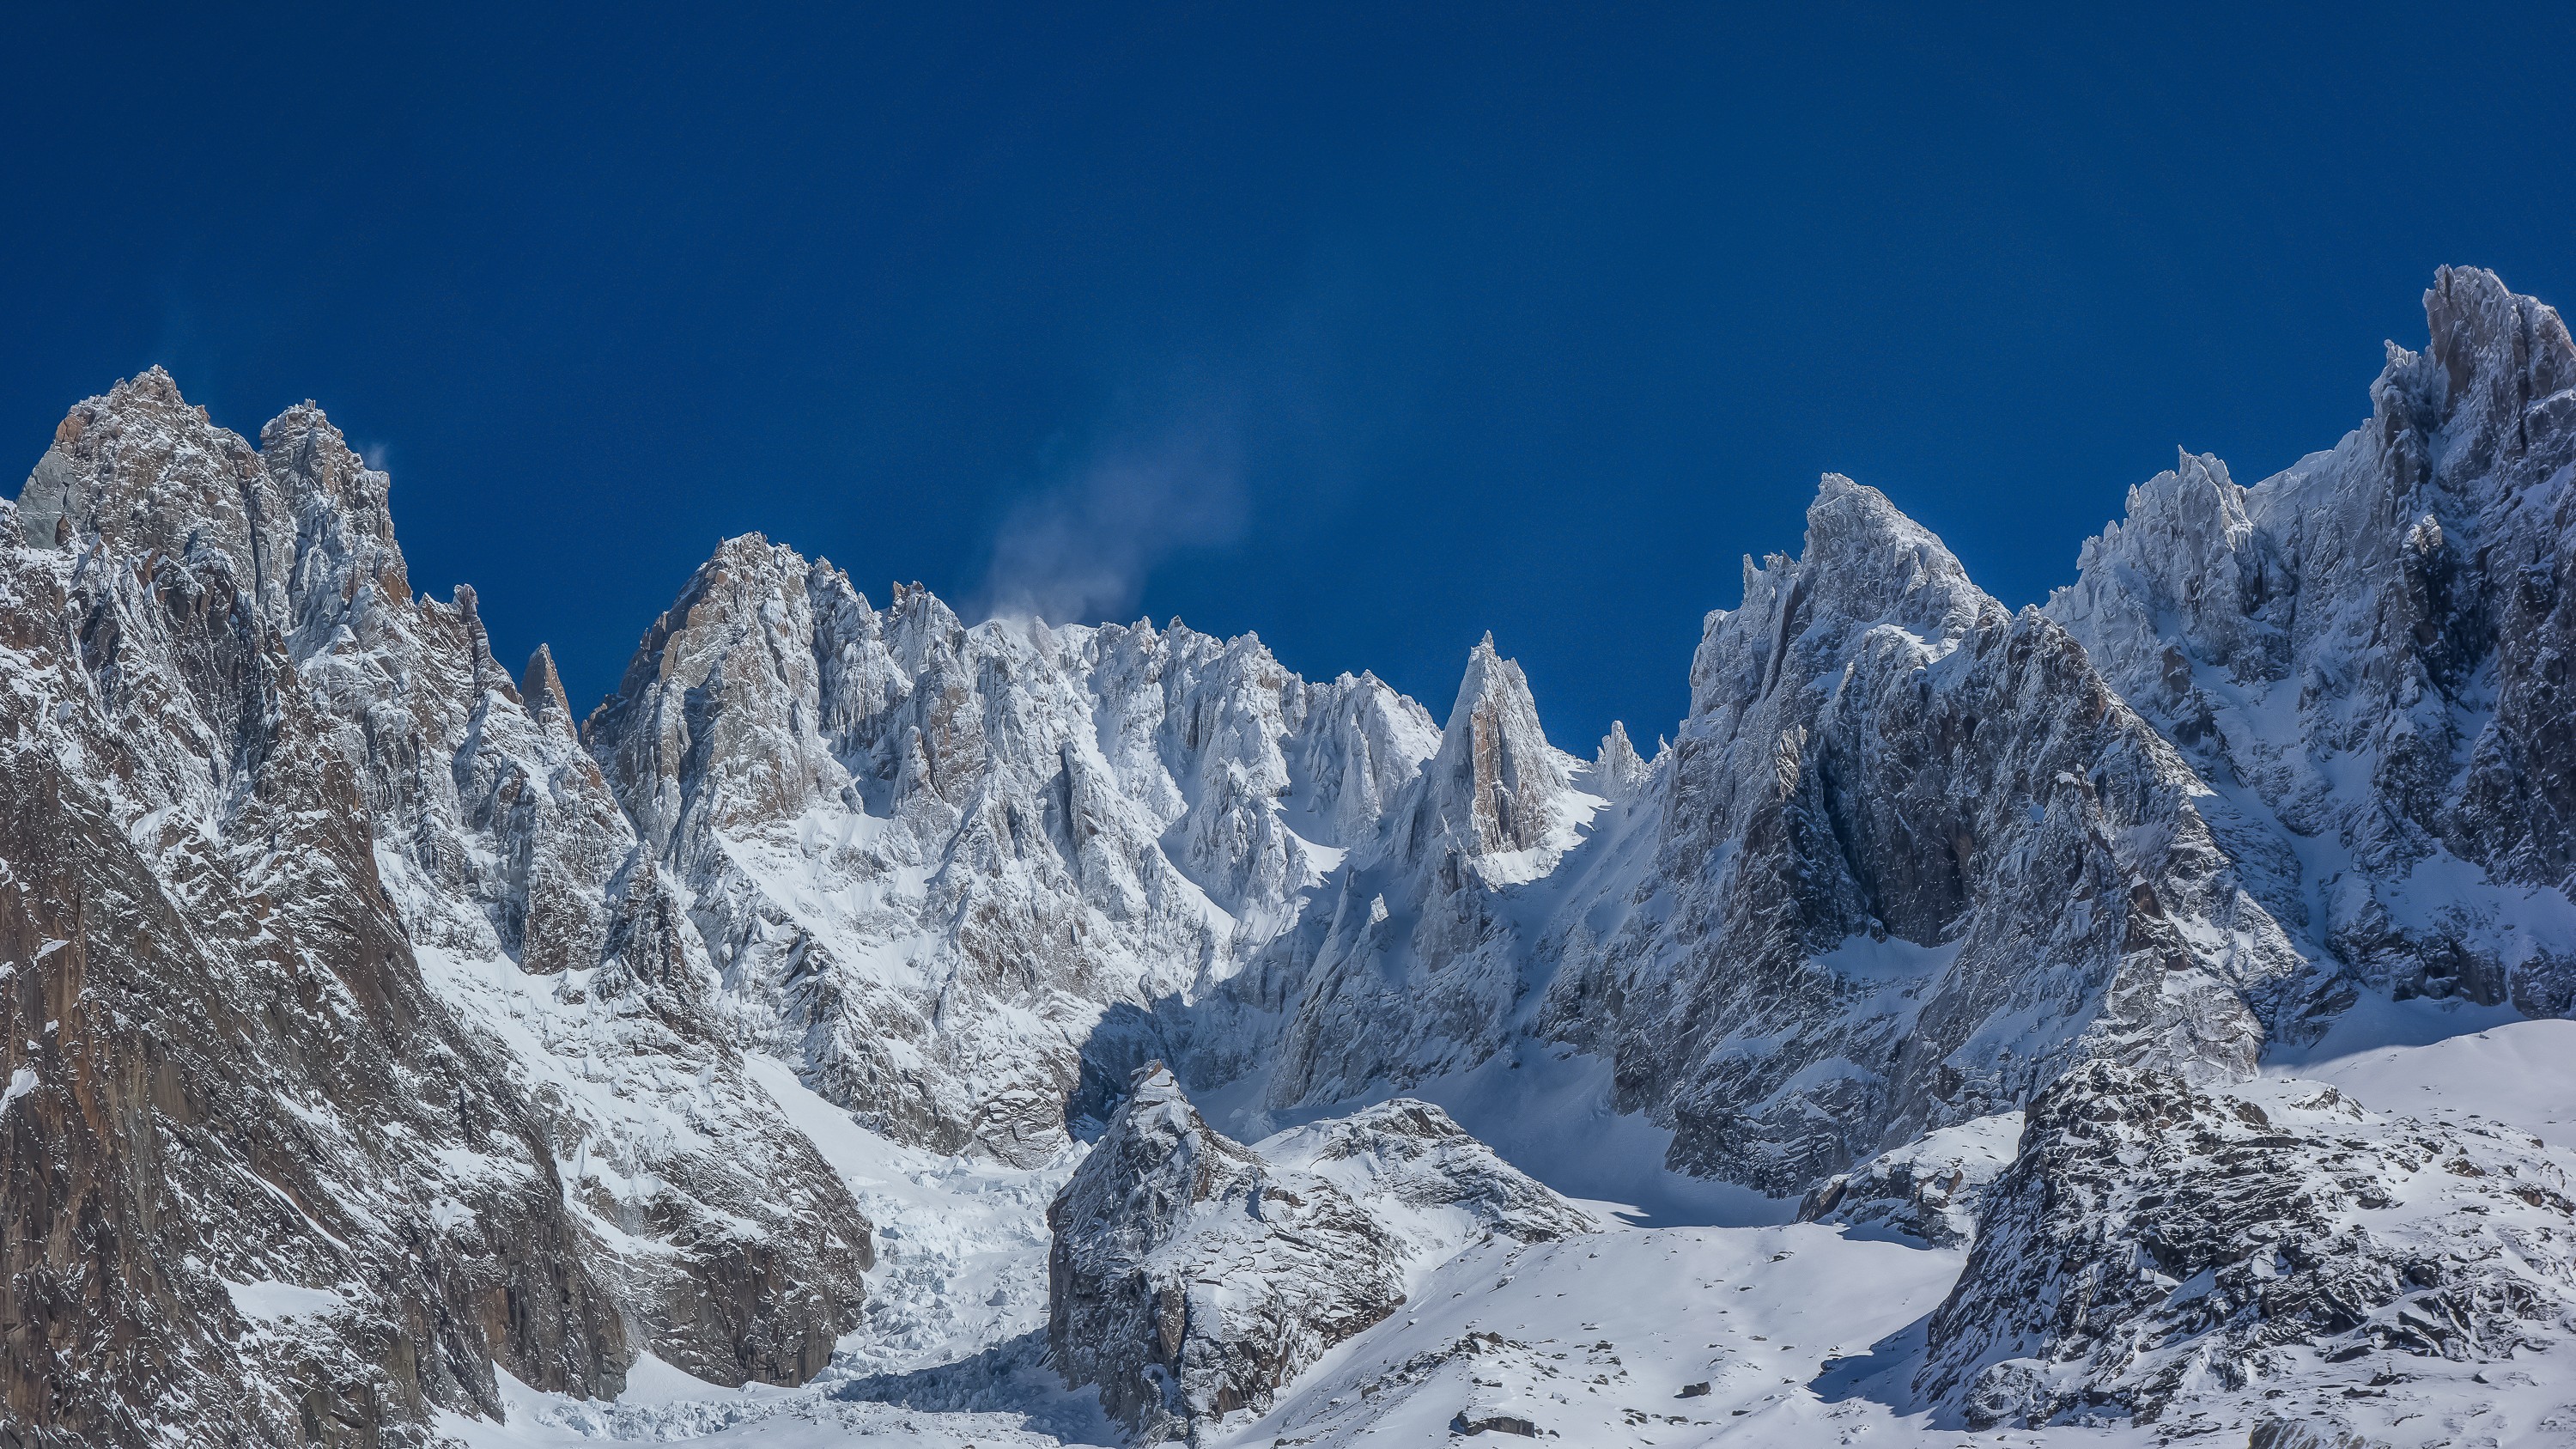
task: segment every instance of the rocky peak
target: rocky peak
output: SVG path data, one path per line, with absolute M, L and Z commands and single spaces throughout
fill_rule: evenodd
M 1369 673 L 1342 676 L 1309 692 L 1306 722 L 1295 748 L 1294 772 L 1310 784 L 1315 811 L 1328 822 L 1328 843 L 1350 845 L 1368 840 L 1395 803 L 1400 791 L 1414 780 L 1441 745 L 1442 731 L 1422 706 Z
M 1644 787 L 1650 774 L 1650 764 L 1640 757 L 1624 728 L 1624 722 L 1614 720 L 1610 733 L 1601 741 L 1593 766 L 1593 784 L 1606 798 L 1622 803 L 1634 799 Z
M 186 406 L 174 378 L 162 365 L 155 363 L 133 378 L 120 380 L 112 389 L 109 398 L 112 403 L 147 402 L 173 408 Z M 202 408 L 196 410 L 203 420 Z
M 527 662 L 519 689 L 520 695 L 534 720 L 570 735 L 577 735 L 577 727 L 548 644 L 540 643 Z
M 2392 345 L 2364 427 L 2252 488 L 2235 488 L 2215 459 L 2194 459 L 2131 492 L 2128 516 L 2085 547 L 2080 578 L 2047 608 L 2079 638 L 2120 692 L 2239 802 L 2216 821 L 2269 910 L 2365 983 L 2402 994 L 2463 995 L 2555 1014 L 2576 1004 L 2576 953 L 2551 936 L 2520 933 L 2523 887 L 2561 895 L 2576 860 L 2576 732 L 2566 724 L 2560 664 L 2576 626 L 2565 472 L 2576 456 L 2576 350 L 2555 312 L 2475 268 L 2445 268 L 2425 296 L 2429 342 L 2421 354 Z M 2401 877 L 2441 849 L 2473 866 L 2438 913 L 2410 905 Z M 2358 866 L 2340 885 L 2309 879 L 2304 838 L 2333 838 Z
M 817 734 L 818 685 L 807 560 L 755 533 L 727 539 L 693 575 L 641 642 L 616 694 L 596 708 L 582 732 L 641 833 L 657 850 L 669 846 L 687 811 L 703 811 L 714 827 L 792 819 L 818 791 L 837 791 L 839 772 Z
M 1543 849 L 1562 824 L 1562 807 L 1570 789 L 1569 760 L 1547 742 L 1525 675 L 1516 662 L 1499 657 L 1490 632 L 1473 648 L 1438 750 L 1424 770 L 1424 786 L 1410 832 L 1415 857 L 1426 858 L 1433 840 L 1445 840 L 1470 859 Z
M 2576 418 L 2576 348 L 2556 310 L 2532 298 L 2512 293 L 2495 273 L 2478 267 L 2443 267 L 2424 296 L 2429 341 L 2425 357 L 2439 381 L 2438 425 L 2449 445 L 2444 471 L 2470 475 L 2522 456 L 2535 445 L 2535 424 L 2542 442 L 2562 438 Z
M 1547 742 L 1521 668 L 1498 655 L 1489 634 L 1471 653 L 1459 693 L 1435 751 L 1391 808 L 1386 832 L 1356 848 L 1333 896 L 1318 894 L 1295 935 L 1278 938 L 1269 969 L 1245 977 L 1266 984 L 1293 972 L 1299 1004 L 1269 1062 L 1266 1101 L 1275 1108 L 1349 1100 L 1379 1082 L 1403 1085 L 1474 1066 L 1499 1050 L 1509 1033 L 1530 946 L 1518 914 L 1501 906 L 1501 896 L 1546 878 L 1577 847 L 1597 800 L 1574 791 L 1577 762 Z
M 1059 1199 L 1067 1211 L 1087 1217 L 1115 1220 L 1140 1252 L 1149 1252 L 1171 1238 L 1190 1209 L 1206 1201 L 1223 1181 L 1258 1169 L 1259 1160 L 1249 1149 L 1214 1131 L 1190 1102 L 1169 1067 L 1152 1060 L 1131 1075 L 1126 1097 Z
M 2232 482 L 2225 464 L 2214 456 L 2180 451 L 2176 467 L 2128 490 L 2127 516 L 2081 547 L 2079 591 L 2110 577 L 2134 605 L 2114 605 L 2144 611 L 2114 637 L 2102 638 L 2103 666 L 2132 688 L 2149 685 L 2156 697 L 2175 701 L 2192 688 L 2192 669 L 2180 656 L 2167 660 L 2150 622 L 2157 617 L 2175 618 L 2197 643 L 2197 652 L 2240 681 L 2274 677 L 2287 667 L 2294 580 L 2279 551 L 2248 514 L 2248 491 Z M 2177 743 L 2198 744 L 2198 733 Z
M 1836 473 L 1821 478 L 1817 496 L 1808 511 L 1806 540 L 1797 575 L 1820 619 L 1864 625 L 1884 621 L 1908 625 L 1927 635 L 1955 632 L 1991 617 L 2001 606 L 1973 584 L 1957 558 L 1936 535 L 1899 510 L 1885 494 Z
M 1694 663 L 1694 708 L 1657 779 L 1662 828 L 1650 877 L 1672 904 L 1591 945 L 1583 922 L 1541 1012 L 1542 1026 L 1612 1054 L 1624 1104 L 1673 1115 L 1674 1163 L 1789 1192 L 1930 1129 L 2010 1110 L 2067 1064 L 2095 1054 L 2138 1055 L 2229 1079 L 2251 1071 L 2263 1029 L 2247 997 L 2273 1002 L 2306 965 L 2236 878 L 2193 803 L 2204 787 L 2112 690 L 2068 632 L 2032 610 L 2015 616 L 1969 582 L 1948 550 L 1874 490 L 1829 477 L 1810 511 L 1807 554 L 1748 571 L 1743 605 L 1711 616 Z
M 1857 636 L 1885 627 L 1933 649 L 2006 615 L 2002 605 L 1971 583 L 1963 567 L 1939 538 L 1901 512 L 1883 493 L 1838 474 L 1826 474 L 1808 511 L 1805 549 L 1796 560 L 1774 554 L 1759 567 L 1748 557 L 1743 565 L 1743 599 L 1736 610 L 1711 614 L 1692 671 L 1693 717 L 1726 702 L 1760 699 L 1779 680 L 1794 643 L 1814 654 L 1836 654 Z M 1769 647 L 1749 659 L 1729 660 L 1711 650 L 1712 641 L 1751 629 L 1767 639 Z
M 361 637 L 380 631 L 383 621 L 370 616 L 377 608 L 398 608 L 411 602 L 407 566 L 395 538 L 389 503 L 390 481 L 385 473 L 368 468 L 317 406 L 307 402 L 288 409 L 262 429 L 260 458 L 267 480 L 264 508 L 281 514 L 278 524 L 293 532 L 285 582 L 292 644 L 300 658 L 329 647 L 337 630 L 345 626 Z
M 262 505 L 263 476 L 256 451 L 239 435 L 211 424 L 203 410 L 186 404 L 170 375 L 157 366 L 71 408 L 18 496 L 27 541 L 38 547 L 84 549 L 94 545 L 135 555 L 221 561 L 232 588 L 255 599 L 260 612 L 270 612 L 279 601 L 262 566 L 288 556 L 292 532 L 281 535 Z
M 370 604 L 408 605 L 408 574 L 393 535 L 386 474 L 368 469 L 314 403 L 292 407 L 262 429 L 258 449 L 185 402 L 172 378 L 156 367 L 74 407 L 21 492 L 21 510 L 31 543 L 67 548 L 91 541 L 113 552 L 206 561 L 220 559 L 229 588 L 248 599 L 262 624 L 285 635 L 299 659 L 329 646 L 335 630 L 345 624 L 364 632 Z
M 1062 626 L 1000 618 L 965 628 L 944 602 L 911 585 L 875 611 L 839 571 L 754 537 L 725 542 L 641 643 L 620 690 L 593 713 L 583 737 L 651 854 L 696 903 L 691 914 L 754 1037 L 800 1066 L 813 1086 L 901 1140 L 1041 1162 L 1065 1141 L 1067 1101 L 1093 1102 L 1138 1056 L 1085 1045 L 1106 1012 L 1136 1012 L 1222 981 L 1296 919 L 1303 896 L 1340 851 L 1369 841 L 1437 738 L 1417 708 L 1374 681 L 1312 685 L 1282 667 L 1254 635 L 1224 640 L 1182 627 Z
M 263 463 L 300 520 L 311 510 L 327 515 L 345 536 L 388 549 L 393 548 L 394 530 L 390 507 L 390 475 L 366 464 L 316 402 L 307 400 L 286 409 L 261 429 L 260 450 Z

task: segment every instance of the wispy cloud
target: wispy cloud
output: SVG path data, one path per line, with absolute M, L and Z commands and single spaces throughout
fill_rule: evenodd
M 1154 565 L 1184 550 L 1224 546 L 1240 537 L 1248 510 L 1240 438 L 1229 408 L 1198 405 L 1154 426 L 1116 437 L 1007 513 L 995 540 L 979 600 L 987 616 L 1034 617 L 1057 623 L 1120 618 L 1137 606 Z

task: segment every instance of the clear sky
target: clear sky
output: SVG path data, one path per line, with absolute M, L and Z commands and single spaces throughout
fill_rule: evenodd
M 11 6 L 0 20 L 0 438 L 31 466 L 68 404 L 154 362 L 241 432 L 308 395 L 387 468 L 416 587 L 474 583 L 505 661 L 552 640 L 579 708 L 612 687 L 639 635 L 720 536 L 754 529 L 841 564 L 881 604 L 888 579 L 922 580 L 959 604 L 1253 631 L 1309 676 L 1370 668 L 1445 714 L 1468 648 L 1486 628 L 1526 666 L 1556 741 L 1585 753 L 1616 715 L 1647 745 L 1681 715 L 1701 615 L 1738 602 L 1740 555 L 1797 548 L 1801 513 L 1823 469 L 1871 482 L 1948 539 L 1986 588 L 2019 605 L 2070 579 L 2078 545 L 2181 445 L 2221 453 L 2247 483 L 2334 439 L 2364 416 L 2383 337 L 2421 344 L 2420 294 L 2441 262 L 2483 263 L 2546 301 L 2576 301 L 2576 50 L 2563 7 L 2205 8 L 2051 6 L 2018 19 L 1994 7 L 1400 5 L 571 7 L 334 6 L 245 20 L 206 7 Z

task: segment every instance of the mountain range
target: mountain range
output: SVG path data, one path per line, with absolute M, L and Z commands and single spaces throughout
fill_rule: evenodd
M 2576 345 L 2553 309 L 2456 267 L 2425 293 L 2429 342 L 2390 350 L 2354 432 L 2250 488 L 2204 454 L 2139 485 L 2045 607 L 2009 610 L 1878 490 L 1827 475 L 1797 554 L 1743 562 L 1740 602 L 1706 616 L 1684 718 L 1649 758 L 1619 725 L 1586 756 L 1551 743 L 1526 677 L 1487 637 L 1439 714 L 1367 674 L 1301 679 L 1252 635 L 960 616 L 917 584 L 872 601 L 840 569 L 753 534 L 725 541 L 649 627 L 613 695 L 577 716 L 544 648 L 515 672 L 494 659 L 472 589 L 416 595 L 394 533 L 389 484 L 310 402 L 241 437 L 152 369 L 72 408 L 0 525 L 0 1446 L 557 1444 L 595 1435 L 761 1442 L 1422 1442 L 1525 1433 L 1583 1442 L 1823 1443 L 2015 1428 L 2110 1442 L 2547 1443 L 2576 1430 L 2576 1155 L 2550 1133 L 2576 995 Z M 1755 1313 L 1843 1315 L 1796 1359 L 1761 1337 L 1681 1343 Z M 1633 1310 L 1642 1354 L 1583 1328 Z

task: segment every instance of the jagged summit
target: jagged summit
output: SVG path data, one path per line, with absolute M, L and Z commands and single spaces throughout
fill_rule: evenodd
M 1883 493 L 1837 474 L 1826 474 L 1808 511 L 1805 548 L 1797 558 L 1774 554 L 1757 565 L 1749 556 L 1743 561 L 1742 600 L 1736 610 L 1712 612 L 1692 674 L 1694 716 L 1722 683 L 1711 671 L 1724 666 L 1706 652 L 1706 640 L 1717 637 L 1719 620 L 1750 614 L 1772 620 L 1774 648 L 1763 657 L 1750 678 L 1723 687 L 1764 691 L 1775 680 L 1795 638 L 1828 653 L 1873 630 L 1889 626 L 1936 649 L 2010 612 L 1972 582 L 1953 553 L 1933 534 L 1899 510 Z
M 2193 458 L 2130 493 L 2128 515 L 2084 546 L 2079 579 L 2048 603 L 2123 694 L 2191 757 L 2227 803 L 2215 819 L 2266 905 L 2307 943 L 2380 991 L 2516 1003 L 2531 1013 L 2560 1014 L 2576 1003 L 2576 941 L 2528 891 L 2565 892 L 2576 862 L 2576 739 L 2560 678 L 2576 633 L 2567 514 L 2576 433 L 2576 349 L 2555 312 L 2475 268 L 2445 268 L 2424 297 L 2430 341 L 2422 353 L 2393 346 L 2371 394 L 2372 418 L 2337 445 L 2247 489 L 2235 485 L 2215 458 Z M 2450 872 L 2431 897 L 2407 883 L 2428 864 Z
M 928 590 L 905 587 L 880 611 L 828 565 L 752 535 L 724 542 L 645 637 L 618 692 L 593 713 L 583 737 L 650 851 L 698 902 L 693 919 L 719 957 L 748 1027 L 822 1092 L 902 1140 L 1041 1161 L 1065 1142 L 1070 1104 L 1108 1068 L 1085 1059 L 1085 1043 L 1103 1016 L 1212 990 L 1287 927 L 1334 859 L 1371 839 L 1438 740 L 1418 708 L 1370 677 L 1311 683 L 1282 668 L 1254 636 L 1219 639 L 1182 626 L 1052 626 L 1003 619 L 967 626 Z
M 632 871 L 633 831 L 567 730 L 542 728 L 490 654 L 470 587 L 446 603 L 410 596 L 387 505 L 388 488 L 311 405 L 289 409 L 251 446 L 188 405 L 157 371 L 75 407 L 24 488 L 22 510 L 48 519 L 31 548 L 0 551 L 0 632 L 36 646 L 8 651 L 10 734 L 29 748 L 0 869 L 64 872 L 40 890 L 75 919 L 32 923 L 14 885 L 0 919 L 8 995 L 11 1067 L 62 1091 L 14 1104 L 15 1122 L 67 1114 L 0 1147 L 11 1182 L 46 1184 L 3 1196 L 11 1242 L 43 1242 L 74 1219 L 108 1225 L 114 1251 L 10 1275 L 8 1317 L 25 1322 L 55 1270 L 85 1284 L 86 1325 L 31 1357 L 0 1358 L 9 1421 L 100 1444 L 167 1441 L 142 1415 L 193 1441 L 299 1442 L 297 1426 L 328 1422 L 398 1443 L 437 1408 L 498 1412 L 497 1369 L 555 1391 L 613 1393 L 639 1351 L 727 1382 L 810 1378 L 857 1316 L 871 1231 L 843 1185 L 758 1090 L 698 987 L 713 974 L 685 930 L 662 941 L 681 969 L 595 996 L 612 917 L 670 920 Z M 518 978 L 562 983 L 533 1030 Z M 333 1305 L 309 1318 L 263 1319 L 276 1297 Z M 770 1273 L 799 1282 L 797 1294 L 760 1296 Z M 29 928 L 82 947 L 47 955 Z M 128 1220 L 110 1203 L 171 1205 Z
M 186 404 L 172 377 L 158 366 L 72 408 L 20 493 L 21 520 L 31 544 L 65 548 L 96 547 L 201 561 L 220 557 L 227 588 L 249 599 L 258 618 L 284 636 L 299 659 L 329 646 L 332 631 L 364 613 L 371 599 L 409 603 L 408 572 L 393 536 L 387 475 L 367 468 L 316 404 L 289 407 L 262 429 L 256 449 L 238 434 L 212 424 L 203 408 Z
M 1608 798 L 1621 803 L 1634 799 L 1645 786 L 1650 770 L 1649 762 L 1641 758 L 1630 740 L 1622 721 L 1614 720 L 1610 731 L 1600 742 L 1593 765 L 1593 784 Z
M 532 653 L 523 671 L 519 691 L 532 717 L 567 731 L 575 731 L 576 725 L 549 646 L 541 642 Z
M 2443 267 L 2424 298 L 2429 340 L 2424 357 L 2440 375 L 2438 426 L 2458 452 L 2439 461 L 2445 472 L 2462 477 L 2478 474 L 2533 450 L 2562 446 L 2576 415 L 2576 349 L 2557 310 L 2532 298 L 2514 294 L 2494 272 L 2472 267 Z M 2410 370 L 2400 356 L 2392 356 L 2388 384 Z
M 1469 856 L 1480 857 L 1542 849 L 1561 826 L 1563 801 L 1570 787 L 1568 759 L 1547 742 L 1526 678 L 1518 663 L 1499 657 L 1490 631 L 1471 651 L 1437 754 L 1425 770 L 1426 786 L 1411 827 L 1414 851 L 1426 851 L 1435 838 L 1452 841 Z
M 1672 907 L 1635 915 L 1591 952 L 1570 953 L 1540 1011 L 1544 1027 L 1613 1056 L 1625 1104 L 1673 1123 L 1673 1161 L 1784 1191 L 1925 1131 L 2008 1109 L 2070 1062 L 2105 1053 L 2229 1079 L 2251 1073 L 2272 1003 L 2310 968 L 2238 882 L 2193 803 L 2202 786 L 2145 723 L 2124 707 L 2068 632 L 2031 610 L 2016 616 L 1973 585 L 1948 549 L 1874 490 L 1829 475 L 1810 510 L 1807 551 L 1748 572 L 1742 605 L 1710 616 L 1694 661 L 1692 712 L 1674 746 L 1657 859 L 1646 875 Z

